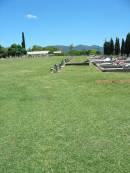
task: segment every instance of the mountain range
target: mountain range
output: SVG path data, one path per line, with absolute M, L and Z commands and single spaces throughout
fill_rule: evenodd
M 103 52 L 103 47 L 95 45 L 90 46 L 86 45 L 76 45 L 78 46 L 74 46 L 73 49 L 74 50 L 96 50 L 102 52 Z M 64 52 L 68 52 L 70 50 L 70 46 L 58 45 L 53 46 Z

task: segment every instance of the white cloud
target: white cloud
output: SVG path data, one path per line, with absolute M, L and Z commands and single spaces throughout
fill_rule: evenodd
M 31 14 L 27 14 L 26 17 L 28 19 L 36 19 L 39 18 L 35 15 Z

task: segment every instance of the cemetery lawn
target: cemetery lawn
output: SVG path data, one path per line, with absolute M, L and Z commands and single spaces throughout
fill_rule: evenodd
M 130 84 L 96 84 L 96 80 L 115 80 L 130 79 L 130 73 L 103 73 L 92 66 L 66 66 L 60 73 L 52 74 L 48 71 L 56 62 L 60 62 L 61 57 L 50 58 L 21 59 L 11 60 L 0 60 L 0 172 L 3 173 L 126 173 L 130 172 Z
M 74 63 L 86 61 L 88 60 L 88 58 L 84 56 L 78 56 L 80 57 L 75 57 L 71 59 L 71 62 Z

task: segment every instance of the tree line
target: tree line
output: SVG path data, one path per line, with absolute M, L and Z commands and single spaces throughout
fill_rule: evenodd
M 26 55 L 27 52 L 26 49 L 25 36 L 23 31 L 22 33 L 22 40 L 21 44 L 15 44 L 15 43 L 10 46 L 11 47 L 6 48 L 0 45 L 0 58 L 12 57 L 17 56 L 21 56 Z
M 72 46 L 71 44 L 70 46 L 70 50 L 66 52 L 62 52 L 62 53 L 58 55 L 68 56 L 71 55 L 69 56 L 73 56 L 76 55 L 74 56 L 87 55 L 99 55 L 102 53 L 100 51 L 94 50 L 75 50 Z M 28 49 L 28 51 L 43 51 L 48 50 L 49 52 L 49 54 L 53 54 L 53 52 L 58 51 L 60 50 L 56 47 L 52 46 L 43 47 L 38 45 L 33 45 L 31 49 Z
M 114 42 L 112 38 L 111 37 L 110 41 L 105 41 L 104 46 L 104 55 L 118 55 L 125 56 L 129 57 L 130 53 L 130 33 L 128 33 L 125 40 L 124 37 L 121 42 L 121 45 L 120 43 L 120 39 L 118 38 L 117 37 L 114 44 Z
M 83 56 L 82 55 L 86 56 L 93 55 L 99 55 L 102 53 L 100 51 L 94 50 L 71 50 L 67 52 L 66 51 L 65 55 L 76 56 L 81 56 L 79 55 Z
M 28 49 L 28 51 L 49 51 L 50 55 L 51 54 L 56 51 L 59 51 L 59 49 L 53 46 L 48 46 L 44 47 L 37 45 L 33 45 L 32 48 Z

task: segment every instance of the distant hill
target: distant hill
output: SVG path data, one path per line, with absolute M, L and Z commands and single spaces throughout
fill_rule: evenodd
M 103 52 L 103 47 L 102 47 L 95 45 L 90 46 L 86 45 L 76 45 L 78 46 L 74 46 L 73 49 L 76 50 L 96 50 L 102 52 Z M 69 46 L 59 45 L 52 45 L 55 47 L 64 52 L 68 52 L 70 49 L 70 47 Z

